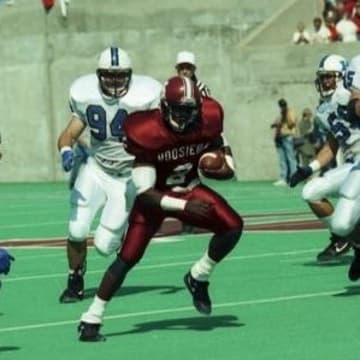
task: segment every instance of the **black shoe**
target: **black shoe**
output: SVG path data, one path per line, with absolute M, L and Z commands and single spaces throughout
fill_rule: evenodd
M 342 238 L 341 238 L 334 235 L 330 238 L 331 242 L 323 251 L 321 251 L 317 256 L 317 260 L 320 261 L 329 261 L 333 260 L 346 253 L 350 250 L 351 246 L 350 242 L 349 242 Z
M 201 313 L 207 315 L 211 314 L 211 301 L 208 292 L 209 281 L 199 281 L 194 279 L 191 275 L 189 271 L 184 277 L 184 282 L 187 288 L 191 294 L 193 298 L 193 303 L 196 309 Z
M 355 281 L 359 279 L 360 277 L 360 249 L 354 247 L 354 257 L 349 269 L 348 273 L 348 277 L 351 281 Z
M 59 299 L 60 303 L 72 303 L 80 301 L 84 298 L 84 280 L 83 275 L 82 275 L 78 273 L 73 273 L 75 274 L 69 274 L 68 278 L 67 287 L 63 292 L 60 297 Z
M 104 341 L 107 339 L 103 335 L 99 333 L 99 330 L 101 326 L 101 324 L 95 324 L 87 323 L 83 321 L 82 320 L 78 326 L 79 340 L 79 341 L 88 342 L 97 342 Z
M 193 234 L 195 231 L 195 227 L 191 225 L 185 224 L 183 224 L 181 230 L 181 234 Z

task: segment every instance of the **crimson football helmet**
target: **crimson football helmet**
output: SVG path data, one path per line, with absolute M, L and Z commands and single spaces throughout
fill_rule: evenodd
M 331 96 L 335 91 L 339 84 L 343 84 L 344 79 L 346 70 L 348 65 L 347 61 L 344 57 L 334 54 L 330 55 L 327 55 L 321 59 L 316 75 L 316 80 L 315 82 L 316 88 L 322 98 Z
M 200 115 L 201 96 L 198 88 L 192 80 L 186 77 L 180 76 L 176 76 L 169 79 L 164 85 L 161 101 L 161 108 L 163 113 L 164 119 L 173 131 L 180 133 L 185 132 L 189 130 L 196 125 Z
M 105 96 L 112 98 L 118 98 L 124 96 L 128 90 L 132 74 L 131 61 L 129 55 L 125 51 L 120 48 L 115 47 L 111 47 L 106 49 L 101 53 L 96 73 L 99 80 L 99 84 L 102 92 Z

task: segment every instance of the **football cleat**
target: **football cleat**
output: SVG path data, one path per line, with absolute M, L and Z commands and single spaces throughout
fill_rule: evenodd
M 60 303 L 72 303 L 80 301 L 84 298 L 84 280 L 83 275 L 76 273 L 72 274 L 69 274 L 68 278 L 67 287 L 63 292 L 60 297 L 59 299 Z
M 208 292 L 209 281 L 199 281 L 193 278 L 189 271 L 184 277 L 184 282 L 187 288 L 191 294 L 193 299 L 193 304 L 197 311 L 208 316 L 211 312 L 211 301 Z
M 348 273 L 348 277 L 351 281 L 355 281 L 359 279 L 360 277 L 360 249 L 355 247 L 354 248 L 354 257 L 349 269 Z
M 329 261 L 333 260 L 346 253 L 350 250 L 351 246 L 350 242 L 346 241 L 346 240 L 335 235 L 332 235 L 330 239 L 331 243 L 322 251 L 317 255 L 317 260 L 320 261 Z
M 102 324 L 93 324 L 82 321 L 81 321 L 79 325 L 78 324 L 79 341 L 88 342 L 97 342 L 104 341 L 107 339 L 103 335 L 99 333 L 100 328 Z

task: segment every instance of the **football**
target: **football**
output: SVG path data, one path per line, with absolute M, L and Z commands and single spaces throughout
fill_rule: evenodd
M 234 172 L 228 165 L 226 161 L 224 152 L 220 150 L 205 153 L 200 157 L 198 165 L 199 170 L 200 174 L 208 178 L 222 180 L 228 179 L 234 177 Z

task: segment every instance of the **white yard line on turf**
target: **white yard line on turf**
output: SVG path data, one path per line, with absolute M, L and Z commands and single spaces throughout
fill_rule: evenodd
M 213 308 L 217 309 L 233 307 L 237 307 L 251 305 L 257 305 L 282 302 L 315 298 L 321 297 L 325 297 L 337 294 L 342 291 L 341 289 L 327 291 L 314 293 L 309 293 L 268 298 L 247 300 L 237 301 L 239 302 L 233 302 L 214 304 Z M 157 310 L 153 310 L 105 316 L 104 319 L 106 321 L 124 318 L 133 318 L 137 317 L 159 315 L 164 314 L 195 311 L 193 307 L 188 306 L 186 307 L 172 308 Z M 11 327 L 0 328 L 0 333 L 20 331 L 62 326 L 66 325 L 77 324 L 80 320 L 65 320 L 67 321 L 62 321 L 15 326 Z
M 314 253 L 320 249 L 306 249 L 304 250 L 299 250 L 280 252 L 274 252 L 259 254 L 247 255 L 231 256 L 223 260 L 226 261 L 230 261 L 243 260 L 263 258 L 269 257 L 284 256 L 297 256 L 300 254 L 310 253 Z M 174 262 L 161 264 L 147 265 L 140 265 L 132 270 L 134 271 L 138 271 L 154 269 L 172 267 L 180 266 L 193 264 L 194 260 L 188 260 L 190 261 Z M 48 274 L 29 276 L 11 277 L 13 278 L 2 279 L 3 283 L 31 280 L 47 279 L 50 278 L 62 277 L 65 275 L 62 273 L 56 273 L 54 274 Z M 103 267 L 101 270 L 91 270 L 87 271 L 87 274 L 91 274 L 104 273 Z

